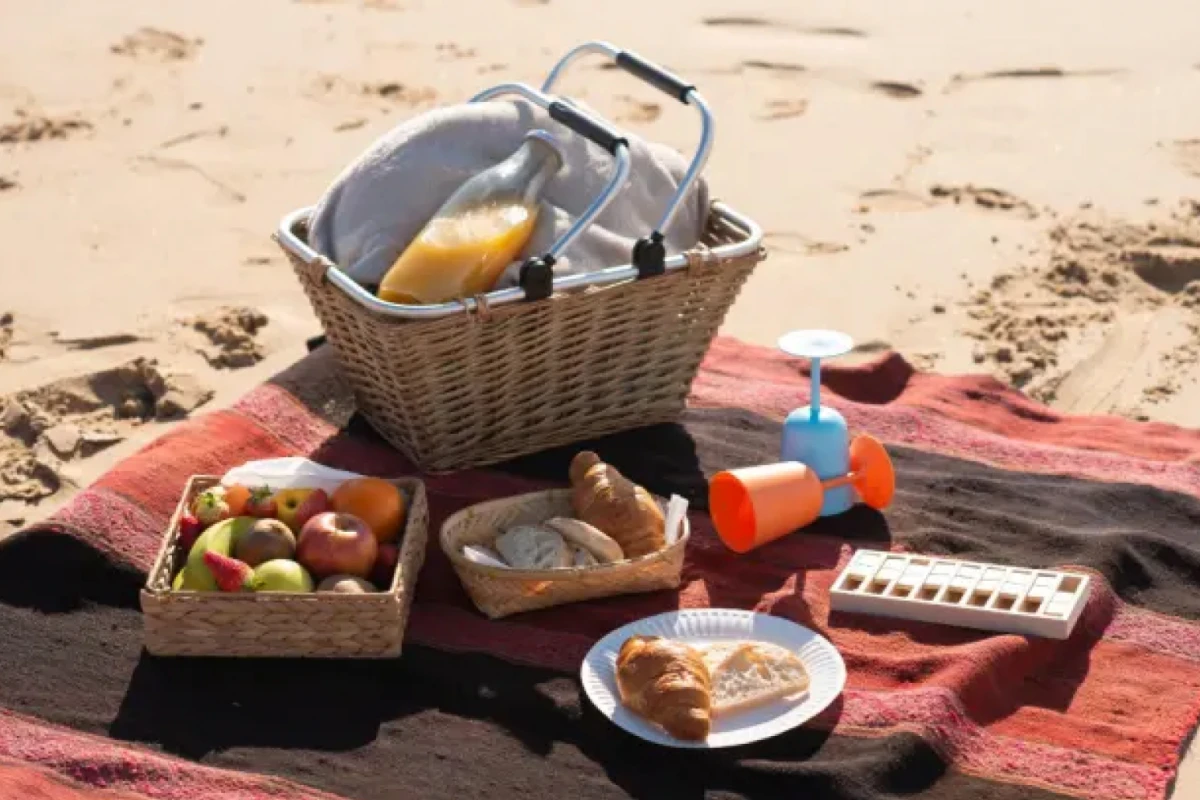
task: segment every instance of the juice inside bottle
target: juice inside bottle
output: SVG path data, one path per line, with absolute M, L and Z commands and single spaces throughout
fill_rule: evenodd
M 435 304 L 490 291 L 504 270 L 516 259 L 529 240 L 538 219 L 538 199 L 543 186 L 561 167 L 562 157 L 556 141 L 545 131 L 532 131 L 513 155 L 464 183 L 434 215 L 394 263 L 381 282 L 377 296 L 386 301 L 405 304 Z

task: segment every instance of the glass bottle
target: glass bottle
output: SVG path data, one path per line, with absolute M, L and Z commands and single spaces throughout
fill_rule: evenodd
M 504 160 L 467 180 L 450 196 L 397 259 L 381 281 L 377 296 L 386 301 L 404 304 L 437 304 L 490 291 L 505 269 L 513 262 L 528 242 L 538 219 L 540 194 L 548 181 L 561 169 L 564 160 L 559 142 L 545 130 L 534 130 L 527 133 L 520 147 Z

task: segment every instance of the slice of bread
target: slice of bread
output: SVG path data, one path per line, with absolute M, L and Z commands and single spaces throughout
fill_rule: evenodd
M 624 560 L 624 554 L 619 544 L 606 534 L 589 524 L 573 518 L 557 517 L 546 520 L 543 524 L 559 533 L 568 543 L 582 548 L 589 552 L 598 563 L 609 563 Z
M 711 678 L 722 663 L 738 649 L 754 643 L 744 640 L 722 640 L 706 644 L 698 648 Z
M 711 644 L 705 651 L 705 660 L 710 672 L 712 708 L 714 714 L 719 715 L 745 710 L 807 691 L 810 680 L 802 661 L 789 650 L 773 644 L 756 642 L 741 642 L 731 646 L 726 643 Z
M 507 530 L 494 541 L 494 548 L 509 565 L 517 569 L 536 570 L 545 570 L 569 567 L 573 563 L 572 554 L 565 541 L 557 531 L 542 526 L 530 525 L 517 525 Z

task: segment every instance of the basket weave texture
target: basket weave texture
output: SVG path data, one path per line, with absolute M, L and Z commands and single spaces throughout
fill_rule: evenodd
M 424 471 L 437 472 L 487 465 L 548 448 L 637 427 L 672 421 L 680 415 L 699 364 L 746 279 L 765 254 L 761 248 L 741 258 L 715 258 L 709 247 L 745 238 L 715 211 L 711 214 L 703 248 L 689 254 L 689 267 L 660 276 L 477 311 L 426 320 L 396 319 L 364 308 L 323 278 L 329 262 L 310 265 L 284 247 L 355 395 L 360 412 L 383 437 Z
M 685 516 L 682 534 L 669 546 L 658 552 L 612 564 L 591 567 L 553 570 L 523 570 L 494 567 L 474 563 L 462 554 L 462 547 L 472 544 L 488 544 L 506 528 L 520 524 L 535 524 L 557 516 L 572 516 L 570 489 L 537 492 L 479 504 L 464 509 L 447 518 L 440 531 L 440 543 L 443 551 L 451 561 L 463 585 L 476 607 L 487 616 L 494 619 L 525 611 L 598 598 L 676 588 L 680 583 L 686 545 L 691 529 Z
M 406 513 L 396 573 L 388 591 L 360 594 L 308 593 L 241 593 L 172 591 L 170 581 L 186 556 L 177 546 L 180 518 L 197 493 L 220 482 L 213 476 L 193 476 L 167 529 L 160 552 L 141 593 L 145 645 L 150 654 L 172 656 L 267 657 L 390 657 L 400 655 L 403 635 L 427 541 L 428 509 L 424 483 L 411 478 L 392 481 L 404 492 Z

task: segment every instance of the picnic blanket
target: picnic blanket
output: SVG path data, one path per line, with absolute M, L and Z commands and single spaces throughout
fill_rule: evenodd
M 0 545 L 0 796 L 98 800 L 102 798 L 730 798 L 755 797 L 1158 800 L 1169 793 L 1182 750 L 1200 717 L 1200 433 L 1167 425 L 1056 414 L 987 378 L 922 375 L 894 354 L 862 367 L 825 369 L 826 402 L 842 410 L 852 427 L 886 440 L 899 472 L 896 503 L 883 514 L 860 507 L 740 557 L 721 546 L 706 515 L 706 478 L 719 469 L 775 460 L 783 415 L 807 400 L 804 364 L 765 350 L 718 338 L 703 365 L 682 420 L 586 444 L 659 495 L 677 492 L 690 499 L 693 530 L 680 590 L 583 603 L 489 622 L 473 608 L 432 536 L 401 658 L 383 661 L 154 659 L 142 651 L 137 592 L 187 475 L 220 472 L 247 459 L 302 454 L 331 465 L 384 476 L 411 474 L 411 466 L 358 419 L 326 346 L 225 409 L 194 417 L 118 465 L 55 516 Z M 663 610 L 705 606 L 747 608 L 788 618 L 820 631 L 840 649 L 849 670 L 847 690 L 821 717 L 784 735 L 746 747 L 707 752 L 659 748 L 613 727 L 581 694 L 577 667 L 591 643 L 620 624 Z M 1062 642 L 829 611 L 828 590 L 839 569 L 858 546 L 901 549 L 1028 566 L 1085 568 L 1096 578 L 1091 599 L 1071 638 Z M 564 484 L 567 462 L 578 446 L 542 453 L 493 468 L 428 477 L 433 531 L 450 512 L 486 499 Z

